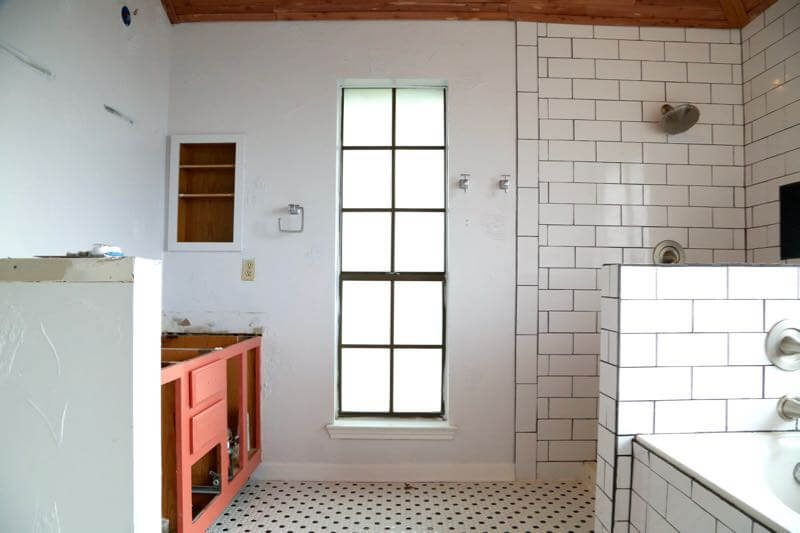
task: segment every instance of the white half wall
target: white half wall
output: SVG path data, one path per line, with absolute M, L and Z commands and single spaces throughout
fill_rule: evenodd
M 0 531 L 71 533 L 106 531 L 133 533 L 149 533 L 160 530 L 161 508 L 160 437 L 160 334 L 159 330 L 161 261 L 127 258 L 118 260 L 83 259 L 0 259 L 0 427 L 0 445 L 4 480 L 0 485 Z
M 87 250 L 95 241 L 119 244 L 127 254 L 161 258 L 163 243 L 165 184 L 165 141 L 169 72 L 169 24 L 158 0 L 137 0 L 138 13 L 130 27 L 125 27 L 120 18 L 121 1 L 93 0 L 50 1 L 0 0 L 0 41 L 20 51 L 55 74 L 50 79 L 0 50 L 0 229 L 0 256 L 11 257 L 38 255 L 62 255 L 67 251 Z M 105 103 L 134 118 L 134 126 L 104 111 Z
M 227 23 L 174 26 L 169 133 L 241 133 L 246 136 L 245 201 L 242 253 L 166 253 L 165 258 L 165 328 L 178 330 L 180 321 L 188 319 L 194 329 L 264 330 L 262 391 L 264 476 L 299 477 L 340 477 L 348 465 L 433 465 L 443 471 L 454 465 L 474 465 L 481 477 L 509 478 L 514 467 L 514 308 L 515 192 L 498 190 L 500 174 L 515 174 L 515 96 L 514 25 L 509 23 L 443 22 L 358 22 L 282 23 L 263 24 Z M 459 428 L 452 441 L 331 440 L 325 430 L 335 413 L 337 253 L 337 120 L 340 82 L 363 80 L 440 80 L 448 83 L 449 170 L 450 178 L 447 368 L 449 420 Z M 303 234 L 280 234 L 277 225 L 289 202 L 305 206 L 306 228 Z M 240 281 L 241 259 L 256 258 L 256 281 Z M 459 172 L 471 172 L 473 186 L 467 194 L 453 186 Z M 499 472 L 493 476 L 482 474 L 490 469 Z

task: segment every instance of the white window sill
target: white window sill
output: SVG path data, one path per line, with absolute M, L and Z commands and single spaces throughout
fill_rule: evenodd
M 331 439 L 385 440 L 453 440 L 457 427 L 443 420 L 409 419 L 405 420 L 372 418 L 344 418 L 335 420 L 332 424 L 327 425 L 326 428 Z

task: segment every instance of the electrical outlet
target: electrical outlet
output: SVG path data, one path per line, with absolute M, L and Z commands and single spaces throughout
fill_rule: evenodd
M 254 281 L 255 277 L 255 259 L 251 258 L 252 259 L 243 259 L 242 264 L 242 268 L 241 279 L 244 281 Z

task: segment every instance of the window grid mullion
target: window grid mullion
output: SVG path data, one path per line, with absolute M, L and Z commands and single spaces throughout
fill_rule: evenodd
M 341 146 L 341 150 L 367 151 L 365 150 L 396 150 L 401 151 L 406 150 L 410 151 L 427 150 L 446 150 L 445 146 L 424 145 L 416 146 L 388 146 L 390 145 L 382 146 L 378 145 L 362 146 L 352 145 L 350 146 Z
M 396 172 L 396 152 L 395 148 L 396 140 L 396 88 L 392 88 L 392 94 L 391 145 L 392 143 L 391 158 L 391 206 L 392 210 L 390 215 L 391 219 L 391 256 L 390 267 L 392 272 L 396 272 L 395 263 L 395 230 L 396 218 L 395 214 L 396 202 L 395 198 Z M 389 396 L 389 413 L 394 415 L 394 348 L 390 347 L 389 350 Z M 390 345 L 394 346 L 395 282 L 393 279 L 390 283 Z
M 348 208 L 340 207 L 340 229 L 343 212 L 390 212 L 390 254 L 390 272 L 364 272 L 340 271 L 340 296 L 344 281 L 361 279 L 378 281 L 383 280 L 390 282 L 390 308 L 389 345 L 369 345 L 345 344 L 341 343 L 342 322 L 340 301 L 339 339 L 339 416 L 393 416 L 441 417 L 444 412 L 444 359 L 442 359 L 442 400 L 440 413 L 420 412 L 410 412 L 396 413 L 394 409 L 394 348 L 425 349 L 440 349 L 444 358 L 445 342 L 444 335 L 446 306 L 444 298 L 446 279 L 446 269 L 442 272 L 396 272 L 395 262 L 396 258 L 395 242 L 396 212 L 437 212 L 446 213 L 446 205 L 442 208 L 397 208 L 395 195 L 396 187 L 396 150 L 440 150 L 446 153 L 446 144 L 441 146 L 396 146 L 396 88 L 392 88 L 391 131 L 391 146 L 341 146 L 341 150 L 391 150 L 391 208 Z M 343 411 L 341 404 L 341 356 L 343 348 L 368 348 L 366 347 L 389 348 L 390 381 L 389 386 L 389 410 L 385 412 L 363 412 Z M 436 345 L 394 345 L 395 281 L 441 281 L 443 294 L 442 325 L 443 330 L 441 343 Z M 342 94 L 342 130 L 340 134 L 343 140 L 344 122 L 344 88 Z M 445 159 L 445 179 L 443 185 L 447 193 L 446 155 Z M 445 133 L 446 131 L 446 108 L 445 110 Z M 343 199 L 340 192 L 340 206 Z M 341 257 L 341 237 L 339 253 Z M 446 244 L 446 225 L 445 227 L 445 246 Z

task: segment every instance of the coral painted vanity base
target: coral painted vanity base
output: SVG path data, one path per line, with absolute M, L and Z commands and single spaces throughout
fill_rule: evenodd
M 261 461 L 260 432 L 260 337 L 232 335 L 166 335 L 162 336 L 161 400 L 162 408 L 162 516 L 169 520 L 169 533 L 193 533 L 205 531 L 224 510 Z

